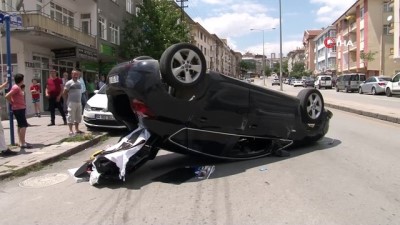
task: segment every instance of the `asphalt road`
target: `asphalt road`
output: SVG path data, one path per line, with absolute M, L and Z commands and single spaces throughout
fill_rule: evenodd
M 328 225 L 332 224 L 353 225 L 400 224 L 400 156 L 398 136 L 400 132 L 400 125 L 369 118 L 332 109 L 334 115 L 331 121 L 331 127 L 326 137 L 315 145 L 293 150 L 289 158 L 268 157 L 255 160 L 226 163 L 200 160 L 167 152 L 160 152 L 156 159 L 149 162 L 129 177 L 125 183 L 98 187 L 93 187 L 86 183 L 76 183 L 72 177 L 68 177 L 67 169 L 77 167 L 95 150 L 117 142 L 118 137 L 113 137 L 100 145 L 23 177 L 8 181 L 0 181 L 0 225 L 33 224 L 164 224 L 275 224 L 287 224 Z M 179 167 L 204 164 L 215 165 L 215 171 L 207 181 L 194 179 L 178 184 L 172 184 L 153 180 L 157 177 Z M 56 179 L 63 182 L 36 188 L 19 186 L 28 184 L 35 186 L 50 184 Z M 48 178 L 35 183 L 31 181 L 43 175 Z

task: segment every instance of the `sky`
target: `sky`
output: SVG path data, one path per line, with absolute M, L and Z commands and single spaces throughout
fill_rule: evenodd
M 264 53 L 269 58 L 270 54 L 275 52 L 277 57 L 280 51 L 279 12 L 279 0 L 189 0 L 184 2 L 186 6 L 185 11 L 193 20 L 199 23 L 211 34 L 216 34 L 219 38 L 228 40 L 229 47 L 235 51 L 243 53 L 249 52 L 257 54 L 263 54 L 263 32 L 264 34 Z M 329 26 L 351 6 L 357 1 L 355 0 L 281 0 L 282 36 L 283 55 L 302 46 L 302 39 L 305 30 L 318 29 Z

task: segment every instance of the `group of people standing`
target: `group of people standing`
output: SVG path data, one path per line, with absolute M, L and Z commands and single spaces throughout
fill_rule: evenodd
M 55 111 L 58 109 L 65 125 L 68 125 L 69 129 L 69 136 L 85 133 L 79 129 L 79 125 L 81 122 L 83 109 L 89 96 L 94 92 L 95 86 L 88 82 L 87 87 L 81 75 L 81 71 L 78 69 L 73 69 L 71 73 L 71 79 L 69 79 L 68 73 L 64 71 L 62 79 L 57 76 L 57 71 L 52 69 L 46 84 L 45 95 L 48 99 L 50 115 L 50 122 L 48 126 L 55 126 Z M 26 118 L 26 105 L 24 93 L 24 74 L 17 74 L 13 77 L 15 83 L 5 97 L 10 104 L 15 118 L 17 121 L 18 130 L 17 131 L 20 148 L 32 148 L 32 145 L 25 140 L 26 130 L 29 125 Z M 37 117 L 41 117 L 40 110 L 40 87 L 37 80 L 33 79 L 29 90 L 32 95 L 32 102 L 34 105 L 35 113 Z M 9 149 L 5 143 L 4 131 L 0 121 L 0 155 L 5 156 L 17 155 L 17 153 Z M 98 85 L 104 85 L 104 76 L 102 76 Z M 0 89 L 7 87 L 8 81 L 0 85 Z

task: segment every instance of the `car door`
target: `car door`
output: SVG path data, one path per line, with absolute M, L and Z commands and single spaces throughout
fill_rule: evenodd
M 398 94 L 400 94 L 400 74 L 397 74 L 393 79 L 392 81 L 393 93 Z
M 372 78 L 367 79 L 363 85 L 361 85 L 363 93 L 371 93 L 372 85 L 375 80 L 375 77 L 370 77 Z
M 229 78 L 222 81 L 214 81 L 209 84 L 201 101 L 197 109 L 193 114 L 190 119 L 187 130 L 188 142 L 188 149 L 203 154 L 219 156 L 225 152 L 226 146 L 235 143 L 240 135 L 242 135 L 246 126 L 249 106 L 249 88 L 253 85 Z

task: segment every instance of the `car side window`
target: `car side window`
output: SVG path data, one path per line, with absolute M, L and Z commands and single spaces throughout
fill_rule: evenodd
M 400 74 L 398 75 L 393 78 L 393 82 L 399 82 L 400 78 Z
M 366 83 L 374 82 L 375 80 L 376 79 L 372 77 L 368 79 L 367 78 Z

